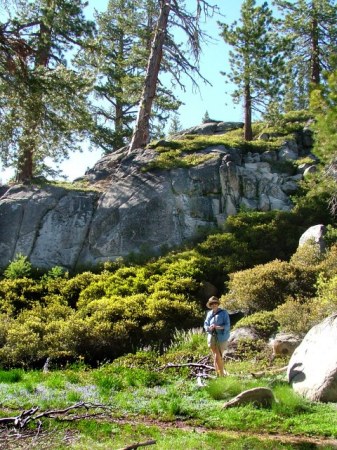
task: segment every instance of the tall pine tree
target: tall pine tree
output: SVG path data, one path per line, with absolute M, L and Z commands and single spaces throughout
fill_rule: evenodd
M 151 50 L 149 55 L 143 89 L 139 104 L 137 117 L 129 149 L 130 152 L 146 146 L 150 138 L 150 123 L 153 112 L 153 104 L 158 91 L 160 70 L 171 73 L 176 84 L 181 84 L 181 74 L 187 75 L 195 85 L 197 76 L 206 81 L 199 71 L 199 59 L 201 48 L 201 43 L 205 36 L 200 26 L 201 13 L 204 12 L 205 17 L 214 12 L 217 7 L 209 5 L 205 0 L 195 0 L 196 10 L 194 14 L 187 10 L 184 1 L 178 0 L 156 0 L 158 16 L 151 44 Z M 179 29 L 186 37 L 186 46 L 178 44 L 171 30 Z M 168 60 L 171 64 L 165 64 Z
M 331 56 L 336 54 L 337 46 L 337 8 L 334 0 L 296 0 L 292 2 L 281 0 L 274 1 L 278 6 L 283 17 L 282 24 L 282 31 L 290 37 L 294 45 L 294 49 L 288 63 L 289 78 L 290 82 L 287 88 L 286 109 L 302 109 L 309 107 L 310 88 L 319 85 L 322 81 L 322 72 L 325 70 L 331 71 Z
M 231 25 L 221 24 L 222 30 L 221 34 L 227 44 L 231 47 L 229 59 L 231 71 L 224 74 L 236 87 L 232 95 L 236 103 L 243 102 L 244 116 L 244 138 L 252 141 L 252 111 L 263 112 L 270 101 L 275 101 L 280 93 L 282 86 L 282 75 L 284 68 L 283 54 L 286 43 L 277 33 L 276 27 L 278 23 L 274 18 L 266 2 L 257 7 L 255 0 L 244 0 L 241 7 L 241 14 L 239 22 L 235 22 Z
M 82 61 L 83 66 L 87 65 L 96 71 L 97 75 L 95 90 L 95 99 L 92 103 L 92 109 L 96 124 L 92 138 L 94 144 L 100 146 L 107 153 L 126 145 L 130 139 L 143 87 L 148 57 L 150 53 L 152 36 L 157 17 L 156 0 L 110 0 L 106 12 L 101 13 L 96 16 L 98 28 L 96 44 L 88 49 Z M 154 99 L 154 104 L 149 131 L 152 136 L 156 132 L 156 128 L 163 130 L 171 111 L 177 110 L 180 104 L 169 89 L 160 83 Z M 171 67 L 171 62 L 169 58 L 166 62 L 166 67 Z
M 18 0 L 11 4 L 5 22 L 0 24 L 0 114 L 2 125 L 0 132 L 1 159 L 5 167 L 10 166 L 16 168 L 16 181 L 21 182 L 28 182 L 36 175 L 48 173 L 47 158 L 57 162 L 67 157 L 70 151 L 78 148 L 78 137 L 85 136 L 90 120 L 87 108 L 86 99 L 90 86 L 89 80 L 84 75 L 80 76 L 71 68 L 67 68 L 65 55 L 75 47 L 84 45 L 85 36 L 90 36 L 94 25 L 86 20 L 83 13 L 84 3 L 80 0 L 36 0 L 28 3 Z

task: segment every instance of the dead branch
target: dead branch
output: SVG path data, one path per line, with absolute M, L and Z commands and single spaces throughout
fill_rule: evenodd
M 155 440 L 150 440 L 142 443 L 138 443 L 132 444 L 126 447 L 124 447 L 118 450 L 131 450 L 136 449 L 143 446 L 153 445 L 157 443 L 156 442 Z
M 186 367 L 202 369 L 207 370 L 214 370 L 214 367 L 201 363 L 186 363 L 178 364 L 168 363 L 168 364 L 159 368 L 158 371 L 160 371 L 165 370 L 169 368 L 179 368 Z
M 65 415 L 69 412 L 77 409 L 84 408 L 88 411 L 89 409 L 98 408 L 108 410 L 112 409 L 106 405 L 80 402 L 63 409 L 48 410 L 43 412 L 37 413 L 39 409 L 38 407 L 32 407 L 31 409 L 22 411 L 18 416 L 0 418 L 0 425 L 12 425 L 16 428 L 24 428 L 30 422 L 36 422 L 41 429 L 41 423 L 40 419 L 44 417 L 55 418 L 59 418 L 60 415 Z M 64 420 L 74 420 L 80 418 L 80 416 L 73 416 L 69 418 L 65 417 L 61 418 Z

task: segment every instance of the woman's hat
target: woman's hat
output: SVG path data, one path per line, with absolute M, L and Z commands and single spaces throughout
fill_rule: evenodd
M 206 305 L 208 309 L 209 308 L 210 309 L 212 304 L 220 304 L 220 300 L 217 297 L 213 296 L 211 297 L 210 297 Z

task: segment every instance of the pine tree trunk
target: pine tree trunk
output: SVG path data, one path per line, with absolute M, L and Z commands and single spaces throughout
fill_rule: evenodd
M 18 160 L 16 181 L 22 183 L 28 183 L 32 180 L 34 173 L 34 156 L 37 144 L 35 136 L 37 132 L 41 118 L 42 112 L 42 93 L 33 89 L 31 93 L 31 109 L 29 112 L 30 116 L 27 120 L 24 134 L 19 146 L 20 152 Z M 50 51 L 51 33 L 51 29 L 41 22 L 39 29 L 39 40 L 38 49 L 35 56 L 35 67 L 47 67 Z
M 22 149 L 19 156 L 17 167 L 16 182 L 21 183 L 29 183 L 33 176 L 33 154 L 32 147 L 28 145 L 28 146 Z
M 161 0 L 160 12 L 151 48 L 143 90 L 135 126 L 129 149 L 129 153 L 138 148 L 143 148 L 149 143 L 149 135 L 150 119 L 153 101 L 156 93 L 156 89 L 158 80 L 158 76 L 162 59 L 163 46 L 165 39 L 170 9 L 171 0 Z
M 311 33 L 311 48 L 312 46 L 311 53 L 311 82 L 315 84 L 315 85 L 319 85 L 320 81 L 320 70 L 319 53 L 318 30 L 318 23 L 316 18 L 313 18 L 311 28 L 312 26 Z
M 250 89 L 250 85 L 246 83 L 244 90 L 244 139 L 250 142 L 253 138 L 252 125 L 252 103 Z

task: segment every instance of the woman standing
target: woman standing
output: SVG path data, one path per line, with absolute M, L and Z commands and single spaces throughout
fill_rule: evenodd
M 214 360 L 214 366 L 218 376 L 224 376 L 224 367 L 223 354 L 227 346 L 227 342 L 230 334 L 230 319 L 227 311 L 219 307 L 220 303 L 219 299 L 213 295 L 208 301 L 206 305 L 210 310 L 207 314 L 204 324 L 204 328 L 208 335 L 207 337 L 208 345 L 212 352 Z

